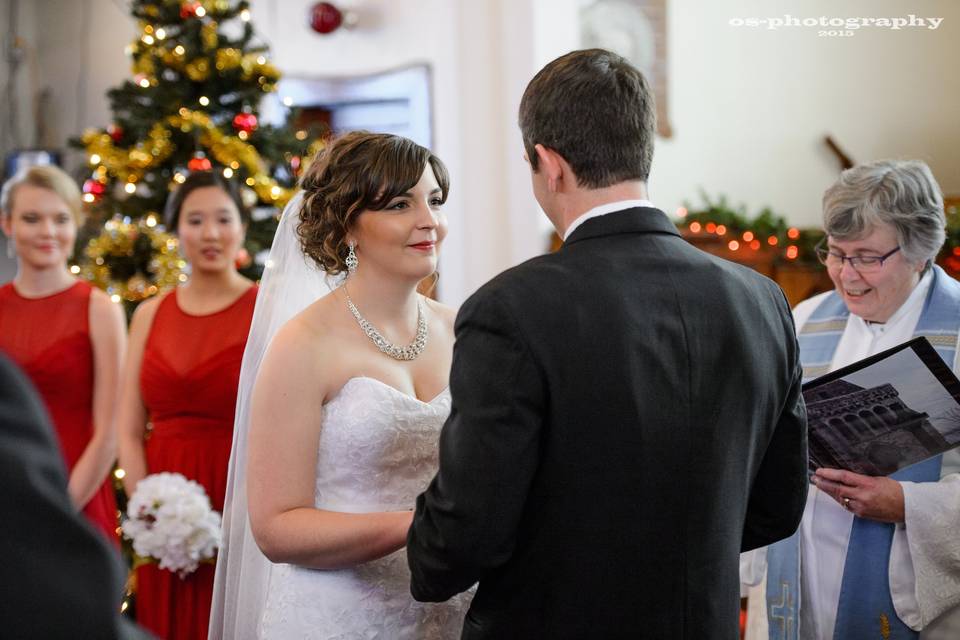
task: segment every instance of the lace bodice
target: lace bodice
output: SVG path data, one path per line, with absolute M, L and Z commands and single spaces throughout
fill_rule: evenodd
M 436 471 L 439 431 L 451 408 L 448 389 L 426 403 L 370 377 L 352 377 L 325 407 L 318 449 L 315 500 L 318 509 L 357 513 L 414 508 L 416 496 L 426 488 Z M 360 639 L 435 639 L 458 638 L 471 595 L 464 593 L 443 604 L 420 604 L 411 599 L 405 549 L 386 557 L 344 570 L 320 571 L 289 565 L 273 565 L 260 634 L 261 638 Z
M 439 430 L 450 410 L 450 393 L 446 390 L 429 402 L 422 402 L 373 378 L 357 377 L 349 380 L 338 394 L 325 407 L 318 451 L 315 503 L 318 508 L 336 511 L 362 512 L 412 509 L 418 494 L 424 490 L 436 471 Z

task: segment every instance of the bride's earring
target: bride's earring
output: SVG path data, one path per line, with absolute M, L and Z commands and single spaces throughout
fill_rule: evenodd
M 349 247 L 348 254 L 345 260 L 345 263 L 349 272 L 352 273 L 357 269 L 359 262 L 354 249 L 355 245 L 352 243 L 347 246 Z
M 6 254 L 9 259 L 15 259 L 17 255 L 13 240 L 12 238 L 6 238 Z

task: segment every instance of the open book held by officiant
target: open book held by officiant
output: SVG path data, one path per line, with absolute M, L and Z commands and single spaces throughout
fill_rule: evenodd
M 926 338 L 919 337 L 804 384 L 803 394 L 807 409 L 809 445 L 809 468 L 811 474 L 821 467 L 844 469 L 867 475 L 889 475 L 898 470 L 960 446 L 960 381 L 939 356 Z

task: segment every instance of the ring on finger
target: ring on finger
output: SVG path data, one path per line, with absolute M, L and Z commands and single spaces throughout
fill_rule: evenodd
M 843 506 L 848 510 L 852 509 L 851 508 L 850 504 L 851 502 L 851 498 L 849 497 L 843 497 Z

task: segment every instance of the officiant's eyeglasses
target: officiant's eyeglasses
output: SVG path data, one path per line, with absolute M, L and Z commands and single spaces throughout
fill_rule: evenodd
M 881 269 L 885 261 L 901 249 L 899 245 L 883 256 L 869 255 L 863 255 L 847 256 L 833 252 L 824 246 L 825 238 L 815 248 L 816 253 L 821 263 L 830 268 L 842 268 L 844 261 L 848 261 L 853 268 L 861 273 L 875 272 Z

